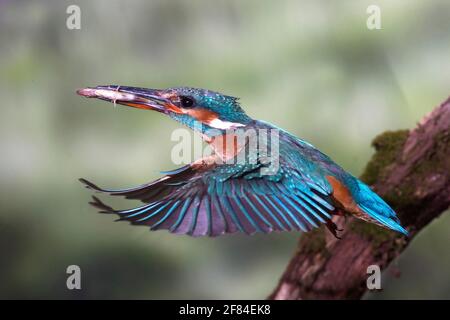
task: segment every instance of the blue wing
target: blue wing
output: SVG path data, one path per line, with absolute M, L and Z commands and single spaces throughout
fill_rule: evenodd
M 232 165 L 223 164 L 200 167 L 189 165 L 165 174 L 167 175 L 151 183 L 133 188 L 121 190 L 111 190 L 103 189 L 83 179 L 80 180 L 88 187 L 96 191 L 143 201 L 146 205 L 126 210 L 116 210 L 101 202 L 97 197 L 93 197 L 92 205 L 107 213 L 119 214 L 119 220 L 125 220 L 137 225 L 148 225 L 152 230 L 167 229 L 173 233 L 197 236 L 215 236 L 227 233 L 241 232 L 251 234 L 257 232 L 268 233 L 274 231 L 290 231 L 295 230 L 308 231 L 324 223 L 329 223 L 332 214 L 335 209 L 330 198 L 330 190 L 326 190 L 319 184 L 310 181 L 299 173 L 291 170 L 287 173 L 286 168 L 281 168 L 276 176 L 268 176 L 259 174 L 260 165 L 249 166 L 243 169 Z

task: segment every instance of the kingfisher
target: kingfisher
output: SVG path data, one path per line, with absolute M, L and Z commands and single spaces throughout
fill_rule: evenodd
M 253 119 L 244 112 L 237 98 L 209 90 L 186 87 L 177 87 L 165 89 L 153 89 L 114 85 L 104 85 L 76 90 L 79 95 L 90 98 L 96 98 L 117 104 L 161 113 L 199 133 L 202 138 L 212 148 L 210 154 L 174 170 L 164 172 L 161 178 L 139 186 L 123 189 L 104 189 L 85 179 L 79 179 L 88 188 L 96 192 L 142 201 L 142 205 L 128 209 L 116 210 L 93 195 L 90 204 L 104 213 L 117 214 L 119 221 L 128 221 L 134 225 L 146 225 L 152 230 L 166 229 L 173 233 L 194 236 L 216 236 L 241 232 L 246 234 L 265 233 L 276 231 L 296 231 L 307 232 L 324 224 L 335 237 L 339 238 L 338 227 L 332 220 L 333 216 L 352 216 L 388 229 L 407 235 L 394 210 L 367 185 L 346 171 L 311 144 L 268 122 Z

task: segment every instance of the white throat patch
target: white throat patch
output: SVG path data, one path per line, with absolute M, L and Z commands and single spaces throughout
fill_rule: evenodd
M 239 127 L 243 127 L 246 125 L 239 123 L 224 121 L 223 121 L 217 118 L 216 118 L 207 123 L 209 124 L 208 125 L 214 128 L 219 129 L 225 130 Z

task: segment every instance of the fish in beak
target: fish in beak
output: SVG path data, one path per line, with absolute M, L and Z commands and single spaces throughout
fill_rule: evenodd
M 77 90 L 77 94 L 90 98 L 95 98 L 111 102 L 118 104 L 132 107 L 147 110 L 153 110 L 167 114 L 170 112 L 182 113 L 180 109 L 176 104 L 175 98 L 173 94 L 164 90 L 143 88 L 112 85 L 102 86 L 90 87 Z

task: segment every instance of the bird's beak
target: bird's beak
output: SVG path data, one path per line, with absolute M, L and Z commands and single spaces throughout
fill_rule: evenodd
M 99 86 L 92 88 L 90 87 L 77 90 L 77 94 L 90 98 L 96 98 L 107 101 L 136 108 L 148 110 L 153 110 L 167 114 L 170 111 L 177 113 L 181 113 L 181 111 L 170 99 L 170 95 L 162 90 L 111 85 L 106 86 Z

